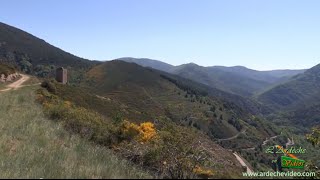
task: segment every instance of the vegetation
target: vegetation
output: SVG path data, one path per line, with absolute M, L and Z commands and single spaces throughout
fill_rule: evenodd
M 319 148 L 320 142 L 320 126 L 313 128 L 311 133 L 306 135 L 307 140 L 311 143 L 314 147 Z M 320 162 L 316 162 L 313 161 L 307 165 L 307 167 L 306 171 L 312 172 L 316 172 L 316 176 L 315 179 L 319 179 L 320 177 L 320 172 L 319 165 L 320 167 Z M 318 161 L 319 161 L 319 154 L 317 154 L 316 157 Z
M 164 117 L 157 117 L 158 121 L 156 124 L 151 121 L 145 121 L 138 123 L 140 121 L 133 121 L 119 117 L 113 118 L 109 118 L 91 110 L 78 106 L 72 102 L 63 100 L 58 96 L 49 92 L 45 89 L 40 89 L 37 93 L 37 101 L 43 105 L 45 114 L 51 119 L 57 121 L 63 125 L 63 127 L 72 133 L 78 134 L 83 138 L 112 149 L 123 157 L 152 172 L 157 177 L 167 178 L 224 177 L 236 177 L 240 174 L 241 170 L 240 164 L 237 163 L 232 153 L 223 151 L 223 148 L 215 144 L 207 137 L 203 135 L 196 130 L 185 127 L 178 126 Z M 46 88 L 51 88 L 57 84 L 51 82 L 43 83 Z M 222 167 L 228 166 L 228 172 Z
M 319 101 L 319 91 L 320 85 L 319 87 L 320 78 L 319 80 L 320 65 L 318 65 L 308 70 L 303 74 L 296 76 L 289 81 L 285 83 L 279 85 L 262 94 L 258 98 L 258 100 L 268 105 L 272 108 L 276 110 L 290 110 L 294 109 L 301 108 L 302 105 L 307 106 L 315 104 Z
M 242 112 L 240 111 L 244 111 L 255 115 L 263 113 L 264 114 L 271 112 L 270 109 L 250 99 L 242 97 L 238 95 L 225 92 L 215 88 L 196 82 L 198 81 L 194 81 L 175 75 L 174 75 L 167 73 L 158 71 L 161 75 L 161 77 L 170 81 L 176 85 L 177 86 L 183 89 L 188 90 L 192 89 L 192 93 L 200 95 L 209 96 L 217 100 L 224 101 L 225 105 L 238 111 L 237 114 Z
M 0 93 L 0 127 L 1 135 L 0 140 L 1 144 L 0 149 L 0 178 L 73 178 L 151 178 L 149 174 L 137 168 L 132 164 L 116 156 L 114 152 L 98 145 L 93 144 L 77 135 L 72 135 L 66 131 L 61 123 L 55 123 L 47 119 L 42 112 L 42 108 L 35 101 L 36 96 L 34 92 L 36 87 L 27 87 L 13 91 Z
M 307 135 L 307 140 L 311 142 L 313 146 L 319 146 L 320 144 L 320 126 L 316 127 L 315 127 L 312 129 L 312 133 L 308 134 Z
M 83 80 L 79 86 L 66 86 L 59 84 L 55 84 L 56 91 L 54 94 L 66 101 L 72 102 L 77 106 L 96 112 L 110 119 L 121 123 L 125 119 L 137 125 L 146 122 L 152 122 L 156 125 L 160 120 L 174 122 L 175 126 L 181 126 L 190 127 L 208 135 L 213 140 L 227 138 L 235 136 L 239 133 L 243 136 L 230 140 L 221 142 L 220 145 L 226 148 L 237 150 L 244 148 L 254 147 L 262 142 L 267 137 L 273 136 L 279 133 L 274 131 L 272 126 L 265 122 L 263 118 L 254 118 L 248 112 L 231 103 L 215 96 L 221 92 L 214 90 L 208 93 L 210 89 L 186 79 L 152 70 L 141 67 L 137 65 L 118 61 L 111 61 L 95 67 L 85 74 L 84 82 Z M 240 133 L 245 129 L 247 129 L 245 134 Z M 254 154 L 249 155 L 254 157 Z
M 233 136 L 240 132 L 244 127 L 251 128 L 252 124 L 249 124 L 251 117 L 249 113 L 240 108 L 235 104 L 216 97 L 208 93 L 210 89 L 207 89 L 202 86 L 197 86 L 197 83 L 174 76 L 162 73 L 155 70 L 144 68 L 135 64 L 118 61 L 111 61 L 95 67 L 86 74 L 85 79 L 81 84 L 81 88 L 66 86 L 57 86 L 58 89 L 57 94 L 66 100 L 72 101 L 83 107 L 91 109 L 109 117 L 113 117 L 119 112 L 130 120 L 140 122 L 154 120 L 159 116 L 167 117 L 176 123 L 181 125 L 193 127 L 207 134 L 212 138 L 225 138 Z M 265 126 L 262 123 L 247 134 L 249 136 L 255 136 L 258 141 L 262 142 L 265 137 L 274 134 L 272 131 L 266 132 Z M 236 146 L 246 145 L 251 142 L 245 142 L 243 143 L 236 143 Z M 214 112 L 210 111 L 213 105 L 218 108 Z M 209 93 L 216 93 L 214 90 Z
M 0 62 L 0 75 L 3 74 L 6 76 L 8 75 L 16 72 L 15 68 L 6 64 L 1 64 Z

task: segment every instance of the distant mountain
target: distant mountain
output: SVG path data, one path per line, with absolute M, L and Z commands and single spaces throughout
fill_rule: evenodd
M 260 71 L 254 70 L 241 66 L 226 67 L 222 66 L 215 66 L 211 67 L 214 69 L 218 69 L 223 70 L 227 72 L 235 73 L 240 75 L 243 76 L 257 80 L 258 80 L 270 83 L 276 83 L 282 80 L 285 80 L 290 78 L 291 77 L 302 73 L 306 71 L 304 70 L 287 70 L 289 69 L 283 70 L 278 70 Z
M 205 67 L 199 66 L 195 64 L 186 64 L 176 67 L 170 71 L 171 73 L 179 75 L 207 85 L 230 93 L 236 94 L 247 97 L 251 96 L 254 92 L 258 92 L 258 91 L 271 85 L 272 83 L 267 82 L 255 79 L 229 71 L 225 71 L 224 69 L 212 67 Z
M 300 107 L 296 107 L 295 110 L 289 112 L 287 116 L 287 117 L 291 123 L 292 122 L 295 125 L 302 126 L 308 128 L 310 128 L 314 126 L 318 126 L 320 123 L 320 103 L 315 103 L 317 104 L 311 104 L 306 106 L 302 105 Z M 320 98 L 317 98 L 318 102 L 320 99 Z
M 178 75 L 209 86 L 215 88 L 231 93 L 239 95 L 246 97 L 249 97 L 253 95 L 277 84 L 285 81 L 296 75 L 304 72 L 306 70 L 284 70 L 262 71 L 258 71 L 254 70 L 241 66 L 227 67 L 221 66 L 203 67 L 193 63 L 177 66 L 173 66 L 159 61 L 147 59 L 121 58 L 120 60 L 131 62 L 141 65 L 145 67 L 149 67 L 167 72 Z
M 292 108 L 295 106 L 303 105 L 301 103 L 305 103 L 309 104 L 309 102 L 313 102 L 319 99 L 318 94 L 320 91 L 320 64 L 314 67 L 299 75 L 294 77 L 288 82 L 279 85 L 265 92 L 258 97 L 259 100 L 264 103 L 267 104 L 276 109 L 281 108 Z
M 117 59 L 122 61 L 134 63 L 138 64 L 144 67 L 149 67 L 163 71 L 168 72 L 175 66 L 156 60 L 155 60 L 144 58 L 135 58 L 126 57 Z

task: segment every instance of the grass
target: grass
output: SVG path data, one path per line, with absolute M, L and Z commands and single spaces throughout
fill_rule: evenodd
M 0 130 L 1 134 L 0 139 L 0 178 L 147 178 L 151 176 L 130 164 L 130 163 L 115 156 L 112 151 L 100 146 L 91 143 L 84 139 L 65 131 L 61 124 L 51 121 L 45 117 L 41 108 L 35 101 L 35 96 L 34 92 L 37 87 L 27 87 L 14 91 L 0 93 Z
M 5 84 L 4 83 L 0 83 L 0 90 L 5 88 Z

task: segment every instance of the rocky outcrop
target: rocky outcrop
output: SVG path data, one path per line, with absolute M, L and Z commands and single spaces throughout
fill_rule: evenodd
M 13 73 L 15 74 L 10 74 L 6 76 L 5 74 L 1 74 L 0 77 L 0 82 L 4 83 L 7 82 L 12 82 L 20 78 L 22 76 L 18 73 Z

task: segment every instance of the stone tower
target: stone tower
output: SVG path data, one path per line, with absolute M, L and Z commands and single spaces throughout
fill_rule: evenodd
M 56 70 L 56 80 L 61 83 L 64 84 L 68 83 L 67 82 L 67 69 L 65 69 L 62 67 L 58 68 Z

